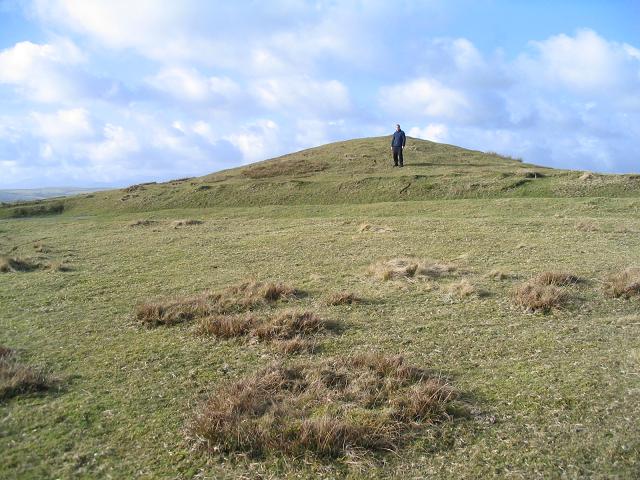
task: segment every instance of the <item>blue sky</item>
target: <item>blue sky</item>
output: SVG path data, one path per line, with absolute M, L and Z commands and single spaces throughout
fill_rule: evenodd
M 640 2 L 636 1 L 321 1 L 272 1 L 50 0 L 0 0 L 0 188 L 25 188 L 45 186 L 118 186 L 144 181 L 199 175 L 342 139 L 390 134 L 398 121 L 410 136 L 519 157 L 529 162 L 558 167 L 607 172 L 637 172 L 640 149 Z

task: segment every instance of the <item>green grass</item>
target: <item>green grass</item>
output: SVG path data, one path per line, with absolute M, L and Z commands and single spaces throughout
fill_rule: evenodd
M 0 254 L 41 263 L 65 261 L 69 271 L 0 272 L 0 344 L 18 350 L 23 363 L 51 372 L 60 382 L 54 391 L 21 395 L 0 403 L 0 478 L 233 478 L 262 475 L 267 478 L 332 477 L 369 478 L 554 478 L 558 477 L 633 478 L 640 472 L 640 320 L 637 297 L 615 299 L 605 294 L 603 282 L 609 273 L 640 264 L 640 200 L 633 197 L 494 197 L 372 203 L 364 202 L 253 206 L 197 208 L 170 209 L 152 202 L 153 210 L 129 212 L 96 203 L 104 193 L 69 206 L 62 215 L 0 220 Z M 297 362 L 372 351 L 404 355 L 409 363 L 443 374 L 460 393 L 470 415 L 436 426 L 395 453 L 376 453 L 349 460 L 273 454 L 255 458 L 231 454 L 207 456 L 193 449 L 185 430 L 198 406 L 216 386 L 254 373 L 273 361 Z M 320 352 L 287 357 L 266 343 L 216 339 L 196 334 L 196 321 L 148 329 L 134 320 L 134 308 L 139 302 L 226 288 L 247 279 L 281 281 L 307 293 L 286 303 L 287 307 L 312 311 L 343 326 L 339 334 L 323 337 Z M 547 314 L 526 312 L 511 302 L 513 287 L 544 271 L 568 271 L 585 281 L 567 285 L 568 304 Z M 411 257 L 455 264 L 458 268 L 447 276 L 380 281 L 367 274 L 369 266 L 382 258 Z M 337 292 L 351 292 L 362 301 L 333 307 L 325 299 Z M 450 285 L 464 279 L 482 294 L 451 295 Z M 173 228 L 173 220 L 199 218 L 203 224 Z M 507 274 L 502 280 L 488 275 L 493 269 Z M 358 231 L 363 223 L 387 228 Z M 180 198 L 183 181 L 168 195 Z M 157 222 L 131 228 L 140 218 Z M 576 227 L 582 222 L 596 227 L 587 231 Z M 530 182 L 550 182 L 554 174 Z M 145 192 L 171 187 L 151 185 Z M 440 189 L 456 179 L 448 175 Z

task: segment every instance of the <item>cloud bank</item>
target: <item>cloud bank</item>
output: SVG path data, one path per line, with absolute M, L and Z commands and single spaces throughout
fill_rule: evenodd
M 640 50 L 634 45 L 605 38 L 593 29 L 580 29 L 534 39 L 509 56 L 502 49 L 483 50 L 470 38 L 437 35 L 428 19 L 439 14 L 442 6 L 399 2 L 409 14 L 403 24 L 388 23 L 388 4 L 379 2 L 318 2 L 314 5 L 288 1 L 256 3 L 171 2 L 160 8 L 154 0 L 126 1 L 37 0 L 23 5 L 24 17 L 43 32 L 43 40 L 20 40 L 0 47 L 0 170 L 0 187 L 118 184 L 203 174 L 340 139 L 388 134 L 398 121 L 411 136 L 483 150 L 496 151 L 551 166 L 614 172 L 636 171 L 640 144 Z

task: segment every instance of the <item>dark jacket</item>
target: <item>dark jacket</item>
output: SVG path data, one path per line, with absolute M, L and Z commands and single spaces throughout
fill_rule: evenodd
M 392 137 L 391 146 L 394 147 L 404 147 L 406 143 L 406 137 L 404 131 L 400 130 L 399 131 L 395 131 Z

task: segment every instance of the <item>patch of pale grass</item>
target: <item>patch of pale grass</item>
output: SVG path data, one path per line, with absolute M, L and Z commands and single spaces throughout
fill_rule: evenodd
M 599 231 L 599 226 L 595 223 L 592 221 L 581 221 L 576 224 L 576 228 L 578 231 L 585 232 L 594 232 Z
M 363 233 L 367 232 L 374 233 L 382 233 L 394 231 L 390 228 L 385 226 L 378 226 L 367 223 L 362 223 L 364 224 L 359 225 L 358 229 L 359 233 Z
M 500 269 L 494 269 L 492 270 L 486 274 L 486 277 L 489 278 L 500 281 L 503 280 L 510 278 L 510 274 Z
M 368 270 L 369 274 L 375 278 L 383 281 L 395 279 L 419 277 L 427 277 L 436 278 L 456 271 L 457 267 L 453 264 L 444 263 L 408 257 L 401 257 L 385 260 L 381 260 L 371 265 Z

